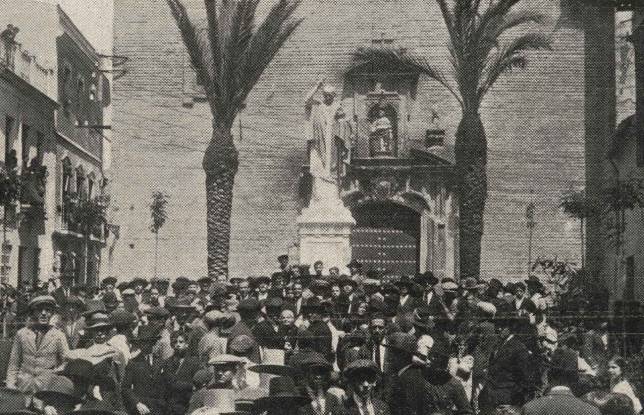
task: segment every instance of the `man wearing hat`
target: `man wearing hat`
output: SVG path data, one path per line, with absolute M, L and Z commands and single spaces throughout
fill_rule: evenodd
M 321 354 L 312 354 L 305 359 L 299 364 L 303 374 L 302 378 L 303 382 L 303 393 L 311 398 L 311 402 L 300 409 L 300 415 L 328 415 L 342 413 L 343 409 L 340 400 L 333 394 L 329 392 L 330 380 L 332 366 Z
M 260 304 L 255 298 L 251 297 L 239 302 L 238 311 L 241 318 L 230 330 L 228 339 L 227 350 L 229 350 L 231 342 L 238 336 L 243 335 L 247 335 L 254 339 L 253 329 L 258 322 L 258 318 L 260 310 Z M 250 360 L 256 363 L 260 363 L 261 357 L 259 347 L 256 342 L 250 357 Z
M 203 316 L 203 321 L 208 331 L 199 341 L 198 350 L 198 354 L 202 362 L 207 363 L 210 358 L 217 355 L 225 353 L 227 346 L 227 340 L 222 333 L 222 330 L 229 328 L 235 324 L 235 319 L 231 314 L 222 312 L 217 310 L 210 310 Z
M 266 318 L 256 324 L 252 331 L 260 346 L 265 349 L 276 349 L 283 350 L 284 346 L 284 338 L 280 336 L 280 318 L 283 306 L 283 300 L 280 298 L 274 297 L 268 299 L 264 304 Z
M 277 257 L 277 260 L 279 264 L 279 272 L 286 274 L 290 272 L 289 257 L 290 256 L 286 254 L 282 254 Z
M 73 273 L 63 273 L 60 277 L 60 287 L 56 288 L 51 294 L 54 298 L 56 302 L 61 307 L 69 296 L 73 295 L 72 290 L 74 283 L 74 277 Z
M 330 311 L 321 303 L 314 297 L 309 300 L 304 306 L 302 310 L 303 326 L 307 332 L 311 334 L 316 340 L 314 349 L 325 357 L 329 361 L 334 361 L 335 357 L 333 347 L 333 335 L 328 325 L 322 318 L 328 315 Z
M 253 280 L 254 296 L 259 302 L 263 305 L 265 301 L 269 298 L 270 294 L 269 291 L 271 280 L 268 276 L 259 276 Z
M 299 414 L 300 408 L 310 402 L 310 398 L 304 396 L 300 393 L 291 377 L 282 376 L 270 379 L 268 396 L 255 400 L 254 410 L 257 414 L 266 412 L 267 415 L 294 415 Z
M 85 321 L 81 314 L 85 309 L 85 304 L 81 298 L 71 295 L 61 307 L 60 319 L 58 321 L 57 327 L 65 333 L 70 348 L 76 348 L 84 331 L 85 325 Z
M 182 415 L 186 414 L 193 391 L 192 386 L 192 381 L 194 376 L 201 366 L 198 356 L 187 356 L 188 346 L 187 338 L 183 332 L 174 332 L 171 337 L 171 343 L 174 351 L 173 355 L 162 363 L 160 371 L 164 384 L 163 388 L 167 391 L 168 415 Z
M 63 332 L 51 326 L 50 322 L 57 305 L 55 300 L 51 295 L 35 296 L 28 304 L 31 320 L 29 325 L 19 330 L 14 338 L 7 371 L 6 386 L 10 388 L 16 388 L 24 392 L 33 393 L 43 389 L 55 371 L 61 367 L 69 350 L 67 340 Z
M 111 276 L 104 279 L 101 284 L 102 293 L 103 297 L 106 293 L 114 293 L 114 294 L 119 301 L 121 300 L 120 293 L 116 288 L 117 283 L 117 279 Z
M 343 371 L 343 375 L 347 382 L 347 388 L 348 398 L 345 405 L 345 409 L 348 415 L 390 415 L 389 408 L 385 402 L 379 398 L 376 387 L 381 377 L 381 372 L 372 360 L 358 359 L 348 364 Z
M 426 306 L 431 310 L 431 314 L 435 316 L 444 314 L 446 308 L 442 296 L 442 286 L 438 286 L 439 281 L 430 270 L 423 273 L 417 276 L 417 283 L 423 287 L 422 304 Z
M 499 341 L 490 359 L 487 376 L 479 397 L 480 408 L 484 413 L 488 413 L 500 405 L 510 405 L 521 406 L 534 396 L 535 386 L 533 382 L 533 374 L 529 368 L 530 353 L 525 345 L 516 335 L 516 329 L 518 317 L 514 312 L 502 310 L 495 315 L 495 323 L 497 330 Z
M 125 370 L 125 374 L 122 383 L 123 398 L 125 406 L 129 414 L 152 415 L 165 415 L 167 410 L 165 402 L 166 392 L 161 372 L 162 362 L 153 355 L 153 347 L 159 337 L 156 331 L 140 327 L 137 337 L 132 338 L 133 352 L 138 351 L 138 355 L 130 360 Z
M 550 362 L 547 376 L 549 385 L 549 391 L 542 397 L 533 400 L 524 405 L 522 413 L 528 415 L 547 415 L 556 414 L 579 415 L 600 415 L 600 410 L 596 407 L 575 397 L 571 389 L 577 382 L 579 377 L 576 353 L 572 349 L 562 348 L 556 350 L 553 354 Z
M 403 276 L 398 280 L 395 284 L 398 288 L 400 292 L 399 300 L 398 309 L 401 313 L 409 313 L 416 309 L 420 305 L 416 298 L 412 294 L 412 290 L 414 283 L 409 277 Z
M 418 353 L 418 343 L 416 337 L 412 334 L 396 332 L 389 336 L 386 347 L 390 349 L 393 359 L 400 368 L 394 375 L 392 381 L 392 391 L 389 403 L 391 408 L 396 408 L 395 414 L 415 415 L 430 414 L 440 408 L 438 390 L 426 380 L 423 365 L 414 364 L 414 358 Z

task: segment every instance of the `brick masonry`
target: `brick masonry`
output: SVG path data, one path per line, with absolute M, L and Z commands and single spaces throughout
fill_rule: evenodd
M 242 135 L 237 124 L 234 131 L 242 159 L 235 187 L 231 249 L 231 274 L 256 274 L 276 267 L 275 257 L 291 248 L 297 239 L 295 220 L 299 212 L 298 181 L 305 154 L 305 142 L 301 133 L 303 97 L 321 75 L 340 88 L 353 51 L 385 33 L 395 44 L 425 54 L 433 62 L 445 67 L 447 35 L 436 3 L 418 0 L 305 0 L 299 11 L 306 20 L 264 74 L 248 99 L 248 105 L 241 117 Z M 114 168 L 113 201 L 118 208 L 116 221 L 121 225 L 121 237 L 115 249 L 112 272 L 124 279 L 151 275 L 154 252 L 154 236 L 149 230 L 149 200 L 154 189 L 170 193 L 169 220 L 160 233 L 159 269 L 166 277 L 205 275 L 205 195 L 201 158 L 210 134 L 210 116 L 206 103 L 184 107 L 185 51 L 164 0 L 115 0 L 115 54 L 128 56 L 127 75 L 113 83 Z M 536 222 L 533 253 L 578 261 L 580 248 L 578 223 L 565 217 L 558 207 L 560 195 L 572 185 L 583 186 L 585 174 L 584 139 L 584 31 L 562 27 L 553 32 L 554 52 L 534 54 L 526 71 L 515 71 L 500 80 L 485 101 L 481 112 L 489 142 L 489 189 L 483 246 L 482 274 L 486 277 L 520 277 L 525 275 L 527 258 L 526 205 L 533 199 L 536 204 Z M 437 109 L 451 144 L 461 113 L 451 97 L 433 81 L 421 79 L 412 118 L 417 132 L 428 126 L 430 109 Z M 540 9 L 551 21 L 546 30 L 551 31 L 560 14 L 558 0 L 530 0 L 522 3 Z M 186 0 L 194 8 L 202 1 Z

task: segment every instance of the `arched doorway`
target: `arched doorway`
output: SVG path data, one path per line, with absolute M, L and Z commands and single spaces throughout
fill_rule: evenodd
M 356 224 L 351 234 L 352 257 L 364 264 L 365 270 L 375 270 L 386 273 L 405 274 L 413 274 L 419 270 L 420 243 L 420 214 L 410 208 L 391 202 L 373 202 L 356 206 L 352 211 Z

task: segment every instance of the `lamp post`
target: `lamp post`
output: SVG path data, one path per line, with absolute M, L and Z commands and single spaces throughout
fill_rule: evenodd
M 530 275 L 532 263 L 532 251 L 533 231 L 536 224 L 534 219 L 535 209 L 535 204 L 531 201 L 526 208 L 526 224 L 528 231 L 528 276 Z

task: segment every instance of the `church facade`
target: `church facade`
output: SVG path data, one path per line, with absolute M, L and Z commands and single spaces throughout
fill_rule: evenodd
M 454 188 L 453 153 L 454 136 L 460 117 L 460 107 L 443 88 L 425 77 L 391 69 L 354 67 L 353 53 L 364 46 L 400 47 L 426 56 L 431 63 L 447 69 L 447 34 L 437 5 L 420 0 L 306 0 L 297 11 L 306 19 L 257 83 L 232 131 L 241 156 L 233 200 L 230 275 L 254 275 L 271 272 L 277 265 L 276 256 L 287 253 L 297 262 L 301 246 L 297 220 L 309 202 L 312 189 L 304 105 L 305 94 L 321 79 L 334 87 L 346 118 L 352 122 L 352 138 L 338 149 L 337 170 L 341 199 L 356 221 L 348 236 L 352 255 L 369 269 L 397 273 L 431 270 L 442 276 L 458 276 L 458 195 Z M 211 115 L 164 0 L 116 0 L 114 18 L 115 54 L 128 57 L 127 74 L 114 83 L 113 104 L 114 162 L 113 199 L 121 232 L 113 254 L 112 274 L 124 278 L 153 276 L 154 236 L 149 230 L 149 203 L 153 190 L 170 194 L 168 223 L 160 231 L 158 268 L 168 277 L 205 275 L 205 190 L 201 159 L 211 133 Z M 523 7 L 537 8 L 549 18 L 544 30 L 553 35 L 553 51 L 534 53 L 526 70 L 512 72 L 500 80 L 484 102 L 481 112 L 489 143 L 488 192 L 482 260 L 482 277 L 522 278 L 527 275 L 529 243 L 526 221 L 526 206 L 536 204 L 532 255 L 579 261 L 580 243 L 577 223 L 560 212 L 559 197 L 571 187 L 583 186 L 585 174 L 585 93 L 589 81 L 584 79 L 584 32 L 572 24 L 565 24 L 558 0 L 527 1 Z M 196 22 L 203 19 L 203 0 L 184 0 Z

